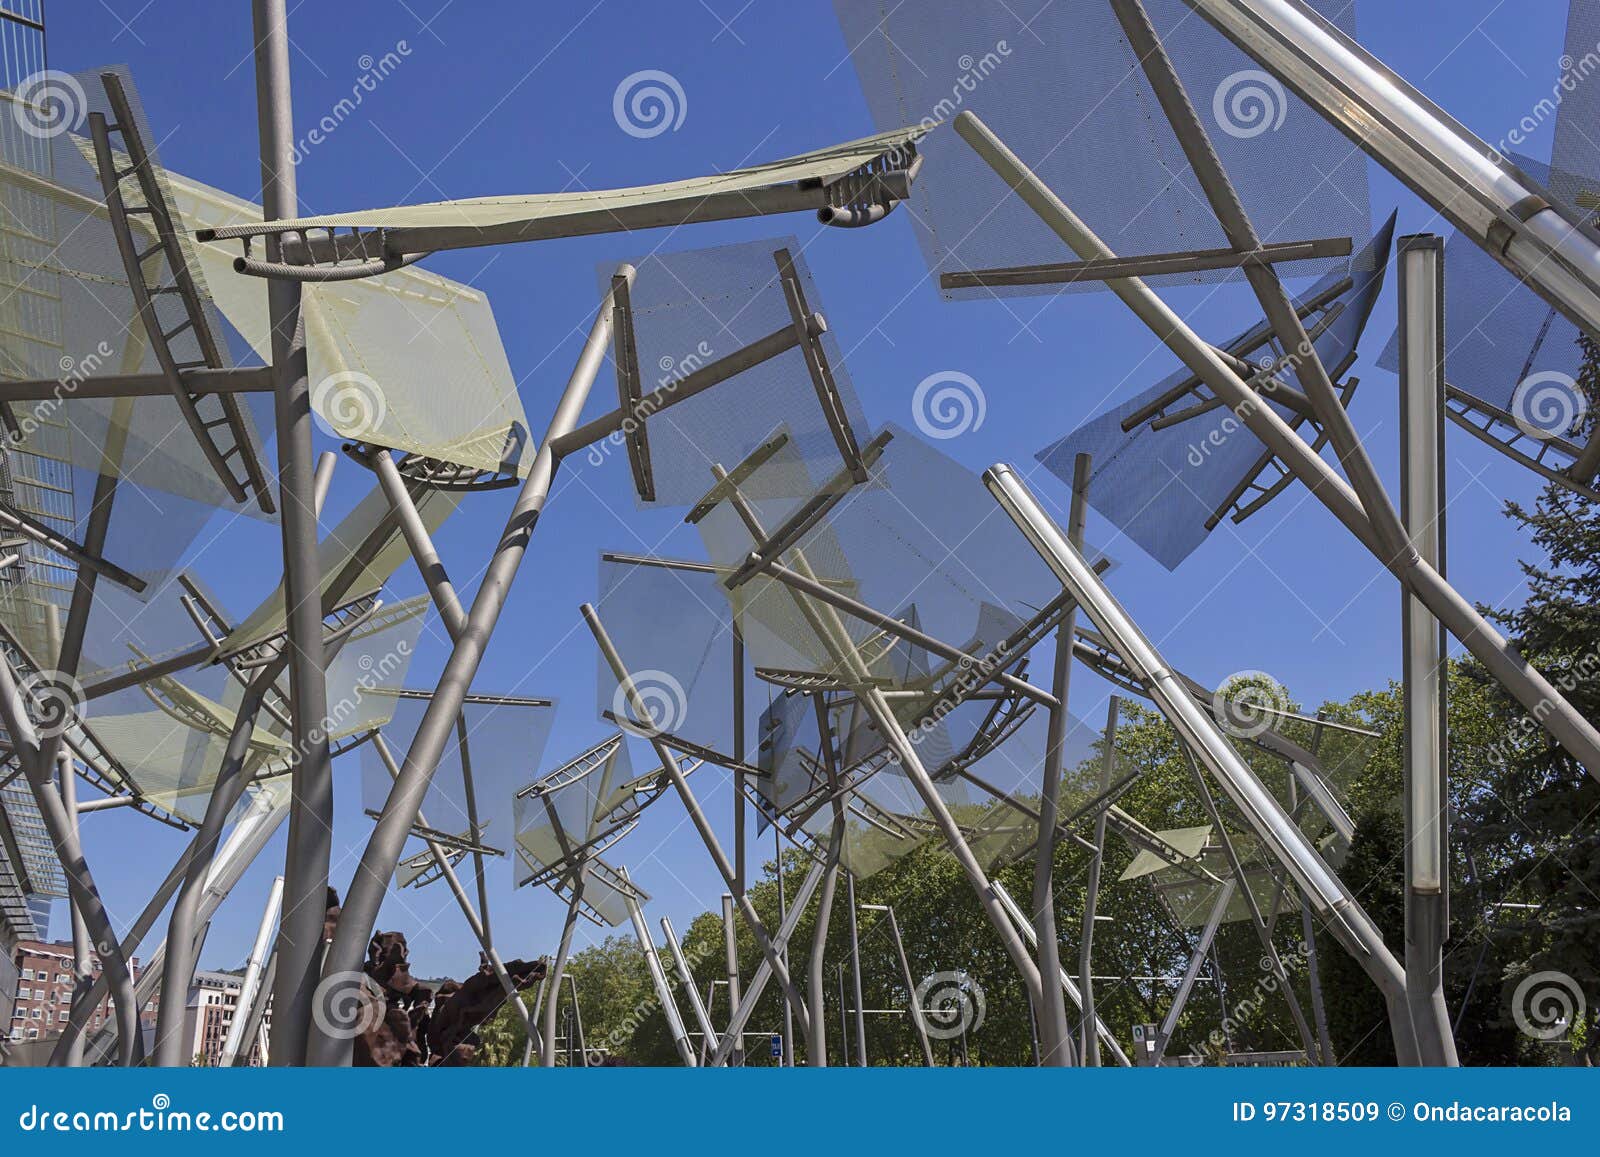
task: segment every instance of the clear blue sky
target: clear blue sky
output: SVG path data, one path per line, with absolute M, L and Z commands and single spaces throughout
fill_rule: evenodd
M 820 0 L 604 0 L 542 5 L 500 0 L 347 0 L 291 5 L 296 123 L 308 127 L 349 92 L 364 63 L 407 42 L 405 62 L 299 166 L 300 197 L 308 213 L 487 194 L 617 186 L 687 176 L 864 135 L 873 129 L 830 4 Z M 940 447 L 977 471 L 1000 458 L 1026 464 L 1038 448 L 1167 370 L 1144 331 L 1107 295 L 1075 295 L 1045 304 L 1026 333 L 998 303 L 940 301 L 902 214 L 859 235 L 825 230 L 803 217 L 696 227 L 671 239 L 677 249 L 797 232 L 870 421 L 909 424 L 912 389 L 933 371 L 970 373 L 988 396 L 984 425 Z M 1122 541 L 1114 589 L 1173 661 L 1206 682 L 1245 668 L 1273 672 L 1305 704 L 1340 697 L 1398 676 L 1398 588 L 1300 488 L 1236 531 L 1223 527 L 1174 574 Z M 253 199 L 260 190 L 248 2 L 53 0 L 49 7 L 51 66 L 74 72 L 116 62 L 131 66 L 168 167 Z M 545 767 L 604 735 L 594 711 L 595 660 L 576 607 L 594 596 L 600 549 L 697 550 L 666 514 L 635 514 L 625 460 L 614 455 L 606 467 L 558 484 L 476 686 L 562 699 Z M 1495 141 L 1543 95 L 1556 75 L 1566 4 L 1557 0 L 1361 0 L 1360 39 L 1480 135 Z M 455 253 L 428 265 L 489 292 L 534 431 L 542 429 L 595 306 L 595 265 L 660 243 L 660 235 L 615 236 Z M 1467 596 L 1494 605 L 1520 601 L 1522 540 L 1499 512 L 1502 497 L 1530 498 L 1534 481 L 1453 428 L 1448 440 L 1450 575 Z M 675 799 L 655 807 L 618 856 L 678 926 L 716 903 L 722 887 Z M 89 854 L 115 919 L 131 920 L 186 838 L 128 816 L 110 812 L 85 819 Z M 390 900 L 379 925 L 407 932 L 419 974 L 458 973 L 474 965 L 477 948 L 442 887 Z M 1395 378 L 1372 365 L 1394 327 L 1392 277 L 1364 341 L 1355 420 L 1389 480 L 1396 479 Z M 673 73 L 688 96 L 683 126 L 648 140 L 623 134 L 611 116 L 616 83 L 642 68 Z M 506 957 L 553 952 L 562 908 L 547 891 L 513 893 L 503 872 L 494 896 L 497 939 Z M 282 870 L 281 834 L 225 906 L 204 949 L 207 968 L 242 962 L 271 876 Z M 472 503 L 438 538 L 457 582 L 472 584 L 510 503 L 502 496 Z M 369 832 L 354 757 L 339 766 L 334 882 L 342 891 Z M 1168 294 L 1211 338 L 1224 338 L 1251 320 L 1245 289 Z M 240 611 L 265 594 L 278 569 L 271 551 L 259 565 L 208 557 L 198 567 Z M 1399 233 L 1448 228 L 1384 172 L 1371 169 L 1374 220 L 1399 207 Z M 1106 688 L 1084 675 L 1073 685 L 1075 714 L 1100 717 Z M 345 510 L 369 479 L 345 463 L 329 509 Z M 411 685 L 437 672 L 445 651 L 434 629 L 420 650 Z M 726 831 L 730 792 L 708 772 L 698 785 Z M 1059 505 L 1066 491 L 1041 472 L 1039 489 Z M 1107 545 L 1111 529 L 1095 515 L 1089 538 Z M 1548 156 L 1548 128 L 1526 150 Z

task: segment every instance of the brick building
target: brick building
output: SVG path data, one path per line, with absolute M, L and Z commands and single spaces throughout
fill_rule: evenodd
M 23 940 L 15 944 L 10 958 L 15 974 L 15 998 L 9 1010 L 6 1035 L 14 1041 L 47 1039 L 58 1034 L 66 1024 L 74 987 L 72 946 L 70 942 L 50 942 Z M 89 1022 L 91 1032 L 103 1025 L 113 1014 L 109 994 L 91 1012 Z M 140 1019 L 144 1028 L 154 1027 L 156 1001 L 151 1001 L 149 1006 L 141 1011 Z M 100 976 L 99 958 L 91 954 L 95 978 Z M 135 958 L 129 962 L 136 979 L 139 973 L 139 961 Z

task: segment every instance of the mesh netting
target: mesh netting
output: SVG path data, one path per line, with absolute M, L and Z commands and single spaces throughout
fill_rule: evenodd
M 513 825 L 505 802 L 539 764 L 556 713 L 552 704 L 535 705 L 521 700 L 495 701 L 492 697 L 469 697 L 438 763 L 421 810 L 428 828 L 510 856 Z M 395 693 L 392 682 L 387 690 L 379 689 L 372 697 L 388 702 L 392 715 L 381 733 L 398 768 L 403 762 L 431 699 L 424 693 Z M 381 811 L 394 782 L 374 746 L 362 751 L 363 804 L 372 812 Z M 466 766 L 470 768 L 473 793 L 469 804 L 463 765 L 463 729 Z M 479 837 L 472 839 L 472 819 L 475 811 Z
M 876 124 L 934 126 L 971 109 L 1121 256 L 1221 247 L 1227 245 L 1108 4 L 1030 0 L 1002 5 L 949 0 L 904 3 L 835 1 L 835 9 Z M 1259 233 L 1266 242 L 1337 236 L 1362 237 L 1369 231 L 1366 161 L 1334 128 L 1260 69 L 1179 0 L 1147 0 L 1146 6 Z M 952 131 L 931 132 L 918 146 L 927 163 L 913 190 L 914 224 L 928 267 L 936 273 L 1073 260 L 1073 255 Z M 950 291 L 946 296 L 1052 294 L 1067 288 L 1100 289 L 1103 284 Z M 1354 4 L 1321 0 L 1312 5 L 1350 34 L 1354 32 Z M 1238 276 L 1236 270 L 1157 278 L 1155 284 L 1206 282 Z M 1327 261 L 1286 264 L 1285 275 L 1317 274 L 1330 267 Z
M 796 240 L 791 236 L 669 254 L 654 253 L 631 261 L 637 270 L 631 296 L 641 388 L 645 396 L 772 333 L 793 327 L 775 254 L 787 248 L 810 312 L 826 312 Z M 795 476 L 768 474 L 767 486 L 785 485 L 784 496 L 806 493 L 840 469 L 840 455 L 799 348 L 793 348 L 705 392 L 653 414 L 645 420 L 658 505 L 692 505 L 711 487 L 713 463 L 730 469 L 783 426 L 806 468 Z M 865 430 L 866 423 L 838 345 L 831 332 L 820 336 L 847 420 L 854 431 Z M 591 446 L 590 457 L 625 457 L 618 438 Z M 600 292 L 608 292 L 616 264 L 609 263 L 599 268 Z
M 633 682 L 652 710 L 652 719 L 637 721 L 723 754 L 742 759 L 746 753 L 733 751 L 732 677 L 733 649 L 732 611 L 718 574 L 601 560 L 598 612 Z M 609 665 L 601 659 L 597 665 L 597 710 L 603 720 L 608 712 L 617 723 L 634 719 L 630 705 Z
M 1157 431 L 1146 421 L 1125 433 L 1121 424 L 1193 377 L 1182 368 L 1157 385 L 1094 419 L 1036 454 L 1037 461 L 1070 485 L 1078 453 L 1093 455 L 1093 474 L 1087 498 L 1092 506 L 1165 567 L 1175 569 L 1203 541 L 1258 469 L 1264 447 L 1229 407 L 1222 406 Z M 1306 320 L 1308 333 L 1332 313 L 1332 321 L 1314 341 L 1319 356 L 1334 378 L 1353 362 L 1356 346 L 1382 285 L 1393 229 L 1392 217 L 1353 262 L 1352 286 Z M 1248 356 L 1258 362 L 1283 355 L 1275 341 L 1252 342 L 1248 332 L 1225 347 L 1236 352 L 1257 344 Z M 1329 273 L 1298 299 L 1302 303 L 1316 301 L 1346 278 L 1344 269 Z M 1190 392 L 1175 400 L 1164 412 L 1181 412 L 1200 401 Z M 1278 402 L 1269 402 L 1283 418 L 1294 420 L 1294 415 Z
M 1561 65 L 1560 85 L 1551 87 L 1551 96 L 1558 104 L 1551 155 L 1553 168 L 1581 177 L 1591 192 L 1600 184 L 1600 142 L 1596 138 L 1594 126 L 1600 118 L 1600 95 L 1588 81 L 1600 68 L 1600 5 L 1593 0 L 1570 0 Z M 1518 157 L 1517 162 L 1535 179 L 1545 179 Z M 1571 204 L 1569 191 L 1559 188 L 1553 189 Z
M 93 701 L 85 713 L 86 722 L 108 751 L 130 770 L 140 795 L 176 815 L 198 823 L 211 796 L 244 691 L 244 684 L 222 665 L 213 664 L 158 678 Z M 383 725 L 393 708 L 393 698 L 375 693 L 379 679 L 403 678 L 429 606 L 425 595 L 377 611 L 353 630 L 327 665 L 328 711 L 320 728 L 335 743 Z M 295 756 L 279 696 L 258 714 L 252 732 L 249 765 L 254 776 L 271 777 L 289 772 Z

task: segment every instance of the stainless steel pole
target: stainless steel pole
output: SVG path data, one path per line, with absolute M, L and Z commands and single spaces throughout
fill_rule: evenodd
M 659 923 L 687 996 L 706 1045 L 714 1051 L 718 1046 L 719 1040 L 707 1008 L 698 991 L 693 973 L 678 941 L 673 927 L 668 917 L 662 916 Z
M 560 1002 L 560 985 L 567 961 L 576 924 L 580 916 L 584 881 L 580 870 L 573 879 L 572 894 L 559 943 L 557 955 L 546 977 L 548 999 L 543 1009 L 543 1050 L 541 1061 L 542 1067 L 553 1068 L 555 1064 L 555 1052 L 557 1009 Z
M 1039 809 L 1039 832 L 1036 849 L 1032 899 L 1033 921 L 1038 934 L 1037 963 L 1041 978 L 1055 975 L 1061 967 L 1053 873 L 1056 848 L 1061 776 L 1071 718 L 1067 708 L 1073 660 L 1073 642 L 1076 626 L 1076 605 L 1068 607 L 1057 626 L 1053 665 L 1052 694 L 1056 702 L 1050 707 Z M 1041 1064 L 1046 1067 L 1069 1066 L 1074 1058 L 1063 993 L 1057 984 L 1042 984 L 1042 996 L 1034 1018 L 1041 1044 Z M 1092 473 L 1091 456 L 1082 453 L 1075 459 L 1068 536 L 1081 550 L 1087 513 L 1086 496 Z M 1094 1032 L 1085 1030 L 1092 1044 Z
M 663 966 L 650 934 L 640 903 L 634 895 L 624 893 L 623 898 L 648 968 L 657 997 L 662 1007 L 676 1049 L 686 1067 L 698 1067 L 698 1061 L 684 1025 Z M 676 941 L 669 936 L 676 957 L 678 953 Z M 693 981 L 690 975 L 686 986 L 693 993 Z M 692 1000 L 698 1005 L 697 997 Z
M 1107 809 L 1101 809 L 1095 820 L 1092 852 L 1086 883 L 1086 896 L 1080 931 L 1079 974 L 1083 1006 L 1080 1045 L 1085 1066 L 1099 1067 L 1101 1062 L 1098 1033 L 1094 1030 L 1097 1018 L 1093 982 L 1093 945 L 1107 825 Z M 1114 695 L 1109 698 L 1107 722 L 1104 732 L 1100 784 L 1102 794 L 1109 791 L 1115 758 L 1115 747 L 1121 699 Z M 1071 635 L 1062 636 L 1058 631 L 1058 647 L 1070 644 Z
M 265 962 L 274 938 L 274 929 L 280 912 L 284 881 L 281 875 L 273 881 L 241 983 L 241 987 L 219 1058 L 218 1067 L 233 1067 L 250 1020 L 253 1003 L 262 998 L 259 988 Z
M 272 1064 L 305 1065 L 323 938 L 333 825 L 332 767 L 326 728 L 326 694 L 310 397 L 299 282 L 275 279 L 267 282 L 278 454 L 292 744 L 296 756 L 285 866 L 285 897 L 273 1007 Z M 286 0 L 252 0 L 264 220 L 288 219 L 298 215 Z M 277 260 L 278 239 L 269 239 L 268 260 Z
M 867 1067 L 867 1060 L 863 994 L 861 972 L 861 960 L 854 873 L 847 871 L 846 875 L 852 981 L 852 987 L 855 1006 L 854 1020 L 856 1039 L 855 1063 L 857 1067 Z
M 1422 1065 L 1455 1066 L 1458 1060 L 1443 984 L 1443 949 L 1447 931 L 1448 873 L 1447 649 L 1445 635 L 1429 611 L 1412 595 L 1402 591 L 1406 883 L 1405 954 L 1408 998 Z M 1401 500 L 1406 532 L 1424 562 L 1445 574 L 1444 412 L 1444 255 L 1442 238 L 1430 234 L 1404 237 L 1398 246 L 1401 391 Z

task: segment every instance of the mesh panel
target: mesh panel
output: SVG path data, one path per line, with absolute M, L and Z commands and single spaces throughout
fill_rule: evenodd
M 1108 4 L 1033 0 L 998 5 L 945 0 L 908 3 L 835 0 L 835 8 L 874 119 L 880 126 L 920 123 L 926 129 L 971 109 L 1120 255 L 1135 255 L 1227 245 Z M 1179 0 L 1145 0 L 1147 8 L 1258 231 L 1266 242 L 1367 234 L 1369 229 L 1366 160 L 1338 131 L 1271 79 Z M 1073 255 L 952 130 L 932 133 L 918 146 L 927 164 L 913 191 L 914 224 L 928 267 L 936 273 L 1073 260 Z M 1350 34 L 1354 31 L 1354 4 L 1321 0 L 1313 5 Z M 1064 286 L 952 291 L 946 296 L 1054 294 Z M 1159 278 L 1155 284 L 1213 281 L 1239 274 L 1226 271 Z M 1329 263 L 1307 262 L 1284 266 L 1287 275 L 1320 274 Z
M 1155 559 L 1172 570 L 1200 545 L 1259 463 L 1264 447 L 1229 407 L 1219 407 L 1158 431 L 1146 422 L 1125 433 L 1121 423 L 1193 376 L 1182 368 L 1147 391 L 1093 419 L 1036 455 L 1037 461 L 1070 485 L 1079 452 L 1093 456 L 1092 482 L 1088 494 L 1089 503 Z M 1314 343 L 1319 356 L 1334 378 L 1353 361 L 1358 341 L 1382 285 L 1393 229 L 1392 217 L 1354 261 L 1354 284 L 1332 304 L 1338 315 Z M 1345 277 L 1344 270 L 1327 274 L 1299 300 L 1313 301 Z M 1250 354 L 1252 360 L 1283 356 L 1275 341 Z M 1165 412 L 1180 412 L 1200 401 L 1191 392 L 1170 405 Z M 1271 402 L 1281 417 L 1294 418 L 1284 406 Z M 1237 339 L 1223 348 L 1244 348 L 1251 343 Z M 1308 332 L 1316 323 L 1315 315 L 1307 323 Z
M 1600 4 L 1593 0 L 1570 0 L 1561 65 L 1563 83 L 1551 89 L 1552 97 L 1558 102 L 1551 156 L 1554 168 L 1582 177 L 1592 191 L 1600 182 L 1600 145 L 1593 127 L 1600 119 L 1600 94 L 1589 82 L 1600 68 Z M 1518 163 L 1536 179 L 1543 179 L 1518 158 Z M 1556 192 L 1570 203 L 1571 197 L 1566 190 L 1555 188 Z
M 652 720 L 641 720 L 669 733 L 721 753 L 743 758 L 745 753 L 733 751 L 732 674 L 732 613 L 720 575 L 601 561 L 599 614 L 637 689 L 657 712 Z M 632 717 L 630 705 L 608 663 L 598 661 L 597 711 L 624 720 Z
M 668 254 L 654 253 L 632 260 L 638 272 L 631 290 L 641 389 L 648 394 L 792 324 L 774 253 L 788 248 L 810 312 L 826 312 L 795 238 L 788 237 Z M 680 506 L 694 503 L 711 487 L 713 463 L 730 469 L 781 427 L 787 430 L 805 468 L 794 475 L 766 474 L 765 485 L 783 487 L 783 497 L 808 492 L 839 470 L 840 456 L 798 347 L 743 372 L 714 389 L 664 409 L 645 420 L 658 505 Z M 865 419 L 834 336 L 825 332 L 820 340 L 828 358 L 848 422 L 855 431 L 865 430 Z M 590 447 L 591 458 L 625 456 L 615 439 Z M 616 263 L 599 267 L 600 291 L 608 291 Z
M 215 783 L 245 688 L 224 666 L 214 664 L 159 678 L 94 701 L 85 718 L 106 748 L 129 768 L 143 797 L 194 823 L 201 819 Z M 353 630 L 327 668 L 328 710 L 321 728 L 332 742 L 352 737 L 384 724 L 392 708 L 392 700 L 374 692 L 379 678 L 403 678 L 427 611 L 428 598 L 421 596 L 380 611 Z M 293 750 L 284 721 L 263 709 L 253 727 L 249 760 L 253 774 L 265 777 L 285 775 L 292 766 Z
M 505 802 L 538 765 L 555 718 L 554 707 L 480 701 L 466 701 L 461 712 L 466 734 L 465 752 L 470 767 L 480 842 L 510 857 L 513 828 Z M 429 828 L 471 840 L 471 818 L 462 761 L 461 727 L 453 729 L 432 779 L 421 810 Z M 381 732 L 397 766 L 402 764 L 431 699 L 426 696 L 396 695 L 391 684 L 388 691 L 379 690 L 371 697 L 388 702 L 392 716 Z M 363 804 L 372 811 L 381 810 L 394 783 L 375 747 L 362 751 Z
M 819 581 L 882 612 L 904 619 L 914 614 L 922 631 L 981 657 L 1024 619 L 1059 593 L 1059 583 L 1012 526 L 977 477 L 912 434 L 892 428 L 893 438 L 871 470 L 871 482 L 852 491 L 782 559 L 796 572 L 806 565 Z M 746 625 L 747 643 L 755 665 L 843 674 L 828 643 L 836 621 L 851 641 L 853 654 L 876 677 L 902 687 L 912 673 L 904 647 L 858 619 L 797 595 L 776 579 L 757 576 L 734 591 L 735 607 Z M 712 561 L 731 566 L 745 560 L 755 541 L 731 504 L 725 503 L 698 524 Z M 771 533 L 793 503 L 752 503 L 764 531 Z M 770 467 L 783 469 L 782 452 L 756 474 Z
M 342 575 L 369 534 L 387 519 L 389 506 L 381 491 L 375 488 L 317 545 L 322 582 L 319 589 L 326 591 L 332 582 Z M 286 623 L 282 582 L 222 643 L 223 653 L 236 652 L 284 630 Z M 381 588 L 388 578 L 411 559 L 409 549 L 398 530 L 391 530 L 383 546 L 346 588 L 349 599 Z M 464 491 L 423 490 L 414 503 L 430 535 L 434 535 L 462 501 Z
M 412 266 L 379 277 L 333 284 L 304 284 L 301 291 L 313 405 L 320 418 L 338 435 L 492 471 L 508 461 L 524 476 L 533 456 L 524 413 L 488 297 L 479 290 Z M 237 242 L 195 243 L 200 266 L 209 273 L 219 308 L 259 358 L 270 361 L 270 331 L 265 280 L 232 272 Z M 170 175 L 176 206 L 188 228 L 261 220 L 259 206 L 188 178 Z
M 7 230 L 4 276 L 15 304 L 6 307 L 27 318 L 19 330 L 5 337 L 4 375 L 59 380 L 54 398 L 14 405 L 20 443 L 92 470 L 104 469 L 144 486 L 212 505 L 234 506 L 182 418 L 175 400 L 165 395 L 132 399 L 89 399 L 79 395 L 79 384 L 89 377 L 159 370 L 129 286 L 95 167 L 93 146 L 85 137 L 66 132 L 51 139 L 47 164 L 31 170 L 15 168 L 0 174 L 0 195 L 17 227 Z M 183 328 L 188 316 L 180 294 L 159 292 L 153 298 L 156 318 L 178 363 L 203 364 L 205 356 L 194 332 Z M 229 361 L 227 329 L 210 303 L 205 280 L 186 242 L 179 238 L 225 366 Z M 270 395 L 239 395 L 244 423 L 259 454 L 258 422 L 270 425 Z M 78 128 L 86 133 L 87 113 L 100 112 L 113 121 L 99 72 L 76 78 L 87 97 Z M 128 88 L 133 117 L 150 149 L 156 184 L 172 199 L 136 95 Z M 152 287 L 170 287 L 173 275 L 163 255 L 147 258 L 143 273 Z M 130 216 L 135 247 L 146 251 L 157 243 L 148 216 Z M 130 207 L 143 204 L 131 176 L 121 186 Z M 198 403 L 203 420 L 219 416 L 221 404 L 211 398 Z M 127 157 L 118 155 L 118 167 L 127 168 Z

